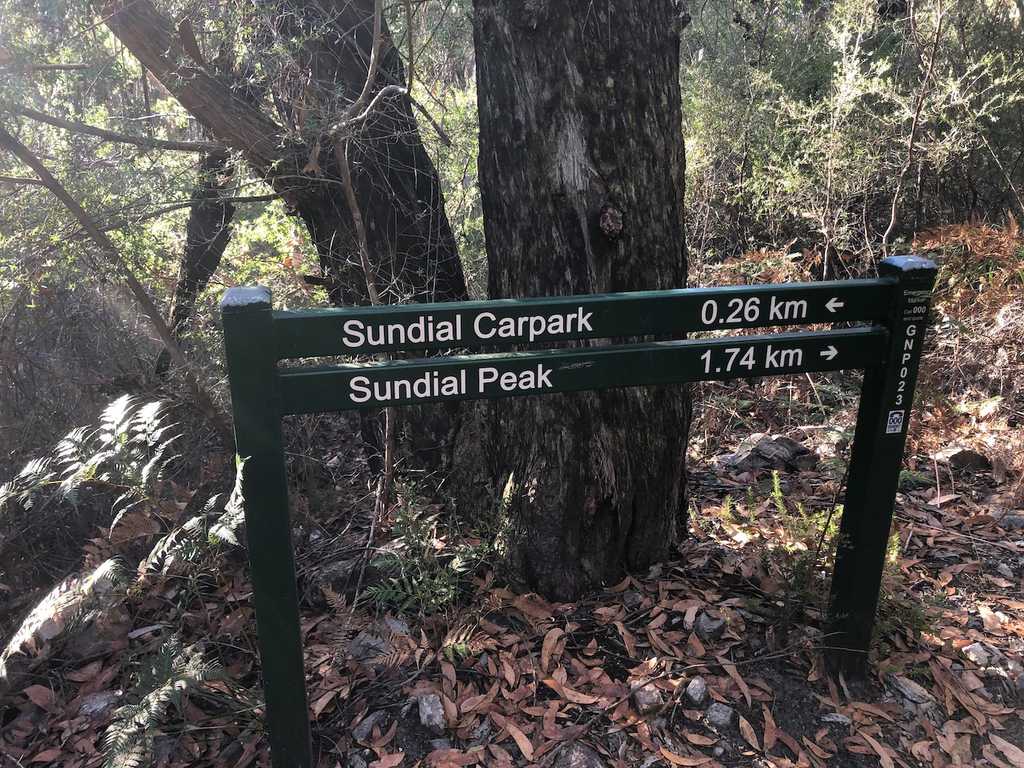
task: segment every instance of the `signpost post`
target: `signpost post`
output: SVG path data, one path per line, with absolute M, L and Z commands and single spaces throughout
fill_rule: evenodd
M 883 260 L 878 279 L 511 300 L 273 312 L 268 289 L 230 288 L 221 303 L 238 454 L 244 461 L 242 486 L 273 764 L 276 768 L 310 768 L 311 749 L 280 419 L 288 415 L 458 400 L 502 398 L 634 386 L 851 369 L 865 370 L 828 617 L 829 640 L 835 661 L 849 672 L 862 671 L 866 663 L 936 267 L 926 259 L 910 256 Z M 687 333 L 839 322 L 868 324 L 845 329 L 498 352 L 494 349 L 592 339 L 665 338 Z M 278 361 L 311 357 L 368 356 L 384 352 L 482 348 L 489 353 L 279 369 Z

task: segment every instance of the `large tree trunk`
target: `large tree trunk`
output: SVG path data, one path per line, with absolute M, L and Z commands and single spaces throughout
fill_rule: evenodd
M 318 252 L 323 282 L 334 305 L 368 304 L 367 276 L 362 271 L 353 219 L 343 193 L 333 140 L 328 130 L 357 98 L 366 82 L 373 41 L 374 0 L 328 0 L 319 4 L 291 0 L 262 0 L 253 6 L 268 30 L 267 44 L 289 38 L 300 52 L 293 66 L 268 87 L 289 130 L 252 102 L 250 89 L 208 66 L 175 26 L 148 0 L 108 0 L 104 6 L 105 22 L 115 35 L 207 129 L 212 136 L 237 151 L 280 193 L 290 209 L 304 221 Z M 444 206 L 439 177 L 421 141 L 409 98 L 397 93 L 388 98 L 351 134 L 353 187 L 367 230 L 374 279 L 385 302 L 459 301 L 468 297 L 464 276 Z M 449 455 L 453 431 L 448 409 L 439 407 L 406 412 L 421 460 L 433 467 Z M 380 67 L 370 97 L 386 86 L 404 84 L 406 71 L 384 24 Z
M 520 0 L 474 0 L 474 21 L 480 121 L 479 166 L 492 298 L 523 297 L 683 287 L 686 267 L 682 212 L 684 152 L 680 107 L 678 16 L 673 0 L 558 0 L 542 4 Z M 496 440 L 491 445 L 492 471 L 508 517 L 505 541 L 513 567 L 530 586 L 561 600 L 664 558 L 685 520 L 684 460 L 689 422 L 689 394 L 683 387 L 645 388 L 508 401 L 494 408 Z

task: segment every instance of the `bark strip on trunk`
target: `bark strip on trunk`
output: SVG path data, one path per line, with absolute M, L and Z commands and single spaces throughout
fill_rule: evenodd
M 186 334 L 188 326 L 194 317 L 196 300 L 217 270 L 231 236 L 231 223 L 236 209 L 232 203 L 223 199 L 230 188 L 233 174 L 229 152 L 222 150 L 206 154 L 199 163 L 199 178 L 191 194 L 192 205 L 186 228 L 186 241 L 179 267 L 179 272 L 172 304 L 170 324 L 172 332 L 180 342 Z M 157 360 L 156 369 L 157 375 L 165 375 L 171 360 L 167 351 L 163 350 Z
M 686 266 L 682 211 L 684 153 L 681 123 L 677 13 L 673 0 L 566 0 L 538 4 L 527 0 L 474 0 L 474 21 L 480 120 L 479 164 L 492 299 L 684 287 Z M 493 479 L 503 494 L 507 523 L 504 540 L 513 566 L 529 585 L 556 599 L 569 599 L 588 588 L 620 578 L 622 571 L 643 569 L 665 556 L 685 520 L 684 460 L 689 420 L 689 395 L 683 387 L 643 388 L 505 402 L 495 405 L 490 457 Z

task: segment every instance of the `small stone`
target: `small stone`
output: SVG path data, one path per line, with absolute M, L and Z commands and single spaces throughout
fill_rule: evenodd
M 715 757 L 719 757 L 723 756 L 725 752 L 725 748 L 721 745 L 716 745 L 713 750 L 713 754 Z
M 713 702 L 707 711 L 707 715 L 709 723 L 717 728 L 726 728 L 731 725 L 736 712 L 730 707 L 719 702 Z
M 1015 577 L 1013 569 L 1006 563 L 1000 563 L 997 567 L 997 572 L 1003 577 L 1008 579 L 1012 579 Z
M 121 698 L 122 692 L 119 690 L 115 691 L 106 691 L 89 694 L 83 698 L 77 714 L 95 719 L 100 719 L 115 707 L 117 703 Z
M 641 604 L 643 600 L 643 596 L 635 590 L 627 590 L 622 595 L 622 602 L 628 609 L 633 610 L 637 609 Z
M 999 521 L 999 523 L 1005 530 L 1017 530 L 1024 529 L 1024 515 L 1014 514 L 1004 515 Z
M 633 691 L 632 695 L 634 703 L 639 714 L 643 716 L 651 713 L 659 709 L 663 705 L 663 701 L 660 691 L 652 684 L 649 683 Z
M 427 729 L 436 734 L 440 735 L 444 733 L 445 727 L 445 718 L 444 709 L 440 697 L 436 694 L 429 694 L 418 697 L 418 704 L 420 721 Z
M 992 465 L 990 460 L 982 454 L 971 449 L 960 447 L 951 447 L 934 454 L 932 458 L 940 462 L 948 464 L 951 469 L 957 471 L 983 471 L 991 469 Z
M 408 623 L 401 619 L 387 615 L 384 619 L 384 623 L 388 630 L 393 634 L 407 637 L 411 635 Z
M 556 768 L 605 768 L 605 764 L 598 753 L 593 749 L 583 744 L 575 743 L 562 751 L 555 765 Z
M 893 684 L 902 695 L 907 699 L 918 704 L 927 704 L 934 701 L 934 697 L 925 689 L 917 683 L 905 677 L 899 676 L 893 676 L 892 679 Z
M 776 436 L 772 437 L 758 433 L 750 436 L 738 446 L 736 452 L 718 457 L 717 461 L 727 468 L 740 472 L 748 472 L 761 469 L 792 470 L 810 469 L 816 466 L 819 460 L 818 456 L 800 443 L 785 436 Z
M 452 744 L 450 740 L 446 738 L 442 738 L 438 739 L 433 739 L 428 742 L 432 751 L 439 750 L 445 750 L 452 749 Z
M 846 726 L 849 726 L 852 722 L 850 718 L 839 713 L 830 713 L 825 715 L 820 719 L 824 722 Z
M 368 763 L 361 751 L 351 750 L 347 753 L 346 768 L 368 768 Z
M 489 718 L 485 718 L 474 730 L 472 734 L 472 739 L 471 746 L 478 746 L 488 744 L 493 730 L 492 722 Z
M 371 736 L 374 726 L 381 722 L 386 716 L 386 712 L 382 710 L 370 714 L 363 718 L 358 725 L 353 728 L 352 735 L 357 742 L 367 742 Z
M 997 650 L 981 642 L 976 642 L 963 648 L 962 652 L 964 656 L 978 666 L 983 667 L 989 666 L 1000 655 Z
M 352 658 L 358 661 L 367 661 L 384 656 L 391 650 L 390 644 L 382 638 L 364 630 L 358 633 L 349 645 L 349 652 Z
M 685 690 L 685 698 L 691 705 L 700 707 L 704 704 L 708 696 L 708 690 L 706 681 L 701 677 L 698 676 L 690 680 Z
M 713 618 L 706 613 L 702 612 L 699 616 L 695 624 L 695 629 L 700 638 L 706 641 L 713 641 L 719 639 L 724 631 L 726 622 L 722 619 L 717 619 Z

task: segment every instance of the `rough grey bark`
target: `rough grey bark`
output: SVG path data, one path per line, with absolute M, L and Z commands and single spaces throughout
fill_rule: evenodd
M 214 137 L 236 151 L 280 194 L 291 211 L 303 220 L 316 247 L 323 275 L 322 282 L 335 306 L 369 303 L 353 221 L 342 191 L 332 139 L 325 132 L 360 94 L 367 77 L 373 34 L 373 0 L 326 0 L 320 4 L 293 0 L 261 0 L 252 6 L 272 25 L 267 48 L 279 38 L 301 42 L 292 93 L 282 92 L 283 81 L 269 84 L 281 118 L 290 124 L 291 131 L 252 101 L 246 87 L 207 65 L 174 25 L 148 0 L 105 0 L 104 21 L 114 34 Z M 356 196 L 366 223 L 375 281 L 386 303 L 465 300 L 468 294 L 453 235 L 445 213 L 439 177 L 423 145 L 409 99 L 397 93 L 384 102 L 353 134 L 352 173 Z M 405 414 L 418 458 L 430 467 L 445 464 L 458 423 L 449 408 L 408 409 Z M 405 84 L 405 69 L 385 24 L 380 66 L 371 95 L 387 86 Z M 363 420 L 372 465 L 377 441 L 371 421 Z
M 673 0 L 474 0 L 474 20 L 480 123 L 479 166 L 492 298 L 521 297 L 683 287 L 686 267 L 682 212 L 684 153 L 680 107 L 678 11 Z M 492 477 L 503 494 L 507 523 L 504 539 L 513 567 L 529 585 L 556 599 L 570 599 L 587 588 L 619 578 L 623 570 L 640 570 L 665 556 L 685 521 L 684 461 L 690 408 L 686 389 L 646 388 L 509 401 L 493 407 L 494 429 L 490 450 Z

